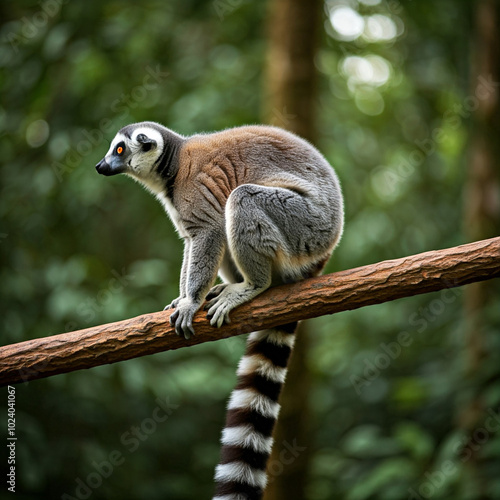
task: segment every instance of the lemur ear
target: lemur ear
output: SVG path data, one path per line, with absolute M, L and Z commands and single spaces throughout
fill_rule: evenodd
M 141 144 L 142 144 L 142 150 L 145 151 L 149 151 L 152 147 L 156 147 L 157 144 L 155 140 L 149 138 L 144 134 L 138 134 L 136 138 L 137 141 Z

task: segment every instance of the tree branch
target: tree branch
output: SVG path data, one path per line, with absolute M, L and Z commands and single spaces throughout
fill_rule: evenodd
M 390 301 L 401 298 L 459 286 L 500 276 L 500 237 L 438 251 L 433 251 L 335 273 L 268 290 L 250 302 L 239 307 L 231 313 L 232 323 L 219 329 L 211 327 L 202 310 L 195 317 L 194 325 L 197 335 L 188 341 L 176 336 L 168 321 L 170 311 L 147 314 L 131 319 L 49 337 L 31 340 L 0 348 L 0 385 L 12 384 L 112 363 L 159 352 L 229 337 L 305 319 Z

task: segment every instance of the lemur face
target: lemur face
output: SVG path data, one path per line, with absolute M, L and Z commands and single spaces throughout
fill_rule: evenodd
M 98 173 L 107 176 L 123 173 L 139 178 L 144 178 L 150 175 L 155 162 L 160 155 L 163 148 L 163 139 L 160 133 L 156 130 L 150 127 L 142 127 L 132 128 L 128 126 L 118 132 L 113 140 L 105 157 L 95 166 Z

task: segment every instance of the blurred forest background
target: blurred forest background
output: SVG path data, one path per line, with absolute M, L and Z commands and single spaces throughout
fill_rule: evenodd
M 162 309 L 177 293 L 182 246 L 159 203 L 127 177 L 99 177 L 94 169 L 119 127 L 134 121 L 155 120 L 185 135 L 245 124 L 266 122 L 298 131 L 314 141 L 338 172 L 346 198 L 346 230 L 327 272 L 331 272 L 499 235 L 500 223 L 499 155 L 500 7 L 496 0 L 329 0 L 322 2 L 299 0 L 172 0 L 168 2 L 24 0 L 1 2 L 0 223 L 2 345 L 103 324 Z M 270 466 L 271 486 L 266 499 L 349 500 L 382 499 L 500 499 L 500 317 L 498 280 L 325 317 L 309 322 L 290 375 L 292 390 L 284 395 L 284 421 L 296 423 L 282 426 Z M 240 337 L 17 385 L 17 499 L 210 499 L 226 401 L 235 381 L 235 369 L 245 341 Z

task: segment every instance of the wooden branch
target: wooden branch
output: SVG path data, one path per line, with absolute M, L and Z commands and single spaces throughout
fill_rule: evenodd
M 401 298 L 455 287 L 500 276 L 500 237 L 438 251 L 433 251 L 335 273 L 268 290 L 250 302 L 239 307 L 231 313 L 232 323 L 219 329 L 211 327 L 203 310 L 195 316 L 194 327 L 197 335 L 188 341 L 176 336 L 168 321 L 170 311 L 147 314 L 127 320 L 5 346 L 0 348 L 0 385 L 12 384 L 112 363 L 159 352 L 229 337 L 305 319 L 390 301 Z

